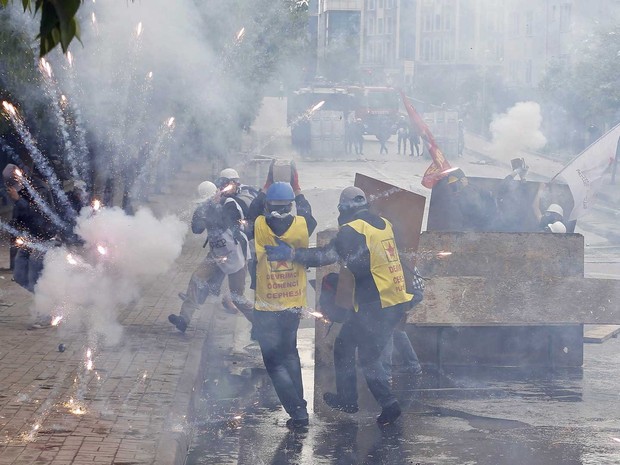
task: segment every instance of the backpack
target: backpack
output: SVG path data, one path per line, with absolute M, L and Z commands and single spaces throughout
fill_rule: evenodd
M 247 218 L 250 206 L 252 202 L 258 195 L 259 191 L 255 188 L 251 186 L 245 185 L 241 185 L 239 188 L 239 192 L 233 197 L 237 202 L 242 210 L 245 218 Z

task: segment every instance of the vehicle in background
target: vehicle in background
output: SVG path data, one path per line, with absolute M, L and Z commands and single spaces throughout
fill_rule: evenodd
M 366 87 L 352 86 L 347 89 L 354 96 L 355 110 L 355 117 L 361 119 L 366 129 L 365 134 L 373 135 L 377 136 L 382 125 L 387 123 L 392 130 L 392 134 L 396 134 L 396 126 L 399 115 L 400 97 L 396 89 L 389 87 Z

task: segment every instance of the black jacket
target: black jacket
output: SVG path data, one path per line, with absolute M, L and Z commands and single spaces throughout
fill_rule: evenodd
M 27 190 L 26 188 L 22 188 L 19 192 L 20 198 L 14 203 L 12 218 L 12 224 L 17 230 L 25 232 L 32 239 L 45 241 L 50 239 L 60 232 L 60 228 L 53 223 L 51 219 L 47 217 L 36 201 Z M 43 182 L 33 178 L 30 182 L 46 205 L 54 212 L 54 203 L 50 191 Z
M 307 266 L 316 267 L 334 263 L 339 260 L 352 272 L 355 280 L 356 297 L 357 301 L 372 304 L 380 301 L 379 292 L 372 276 L 370 264 L 370 252 L 366 244 L 366 239 L 364 235 L 359 233 L 347 224 L 358 218 L 379 229 L 385 229 L 388 224 L 380 217 L 364 208 L 347 214 L 342 214 L 339 218 L 340 228 L 335 238 L 327 245 L 322 247 L 303 249 L 296 249 L 294 260 Z

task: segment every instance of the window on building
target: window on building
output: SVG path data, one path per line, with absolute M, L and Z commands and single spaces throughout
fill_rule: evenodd
M 525 25 L 525 32 L 526 36 L 530 37 L 533 36 L 533 27 L 534 15 L 533 11 L 528 11 L 526 12 Z
M 385 8 L 388 9 L 392 9 L 393 7 L 393 0 L 385 0 Z
M 432 18 L 430 14 L 426 14 L 424 17 L 424 21 L 423 30 L 424 32 L 428 32 L 432 31 Z
M 562 4 L 560 7 L 560 32 L 566 32 L 570 31 L 571 27 L 571 4 Z
M 368 5 L 368 10 L 375 10 L 375 0 L 368 0 L 367 7 Z
M 443 47 L 443 58 L 446 62 L 453 59 L 453 48 L 452 43 L 450 39 L 446 39 L 444 42 Z
M 378 9 L 383 9 L 385 5 L 384 4 L 384 0 L 378 0 Z
M 434 27 L 437 31 L 441 30 L 441 16 L 440 14 L 436 14 L 435 16 Z
M 385 33 L 388 34 L 392 34 L 394 29 L 393 27 L 394 21 L 395 20 L 391 17 L 387 17 L 385 21 Z
M 381 35 L 384 31 L 384 19 L 382 18 L 378 18 L 377 21 L 377 34 Z
M 442 52 L 442 44 L 440 39 L 435 39 L 433 45 L 433 60 L 437 61 L 441 60 Z
M 444 24 L 444 30 L 449 31 L 450 31 L 452 27 L 451 20 L 451 15 L 446 11 L 445 10 L 443 14 Z
M 532 84 L 532 61 L 533 60 L 529 59 L 526 61 L 525 78 L 525 83 L 528 84 Z
M 372 47 L 372 43 L 367 43 L 366 46 L 366 54 L 365 61 L 368 63 L 372 63 L 373 61 Z
M 517 36 L 519 35 L 519 16 L 518 12 L 514 12 L 511 16 L 510 25 L 510 31 L 512 35 Z
M 496 51 L 496 58 L 498 62 L 502 62 L 504 58 L 504 45 L 503 41 L 499 41 L 497 44 Z
M 392 66 L 393 62 L 392 55 L 392 45 L 390 41 L 387 41 L 386 44 L 386 61 L 389 66 Z
M 431 57 L 431 43 L 430 39 L 424 39 L 423 42 L 422 53 L 422 57 L 423 61 L 429 61 Z
M 370 36 L 375 34 L 375 18 L 373 17 L 369 17 L 368 20 L 367 28 L 368 34 Z

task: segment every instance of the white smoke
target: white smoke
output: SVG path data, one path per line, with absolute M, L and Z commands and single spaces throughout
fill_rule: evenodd
M 539 103 L 529 101 L 527 102 L 519 102 L 511 108 L 505 113 L 495 116 L 490 125 L 490 129 L 492 136 L 492 141 L 491 150 L 501 158 L 507 161 L 513 158 L 522 156 L 520 152 L 526 150 L 537 150 L 542 148 L 546 144 L 547 140 L 540 130 L 542 119 Z
M 112 344 L 118 343 L 122 334 L 122 328 L 117 319 L 118 311 L 139 297 L 143 286 L 169 269 L 180 254 L 188 226 L 172 215 L 158 220 L 149 209 L 141 209 L 133 216 L 126 215 L 120 208 L 101 209 L 95 216 L 87 209 L 83 209 L 78 220 L 76 231 L 85 242 L 83 247 L 68 249 L 64 246 L 51 250 L 46 254 L 43 273 L 36 285 L 35 308 L 40 313 L 51 313 L 63 317 L 61 328 L 71 331 L 86 331 L 105 338 L 106 342 Z

